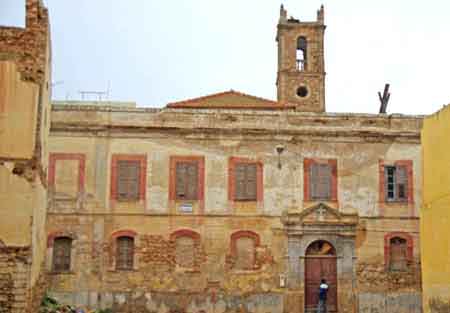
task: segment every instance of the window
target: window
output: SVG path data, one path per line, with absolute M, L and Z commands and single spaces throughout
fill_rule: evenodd
M 256 249 L 260 244 L 260 238 L 258 234 L 251 231 L 242 230 L 236 232 L 231 235 L 231 239 L 230 243 L 232 264 L 232 269 L 243 270 L 252 270 L 256 268 L 257 262 L 256 253 Z
M 240 200 L 257 201 L 257 165 L 254 163 L 238 163 L 235 167 L 235 171 L 234 175 L 235 181 L 235 192 L 234 196 L 235 200 Z
M 117 186 L 117 200 L 139 200 L 140 180 L 140 161 L 124 160 L 118 160 L 117 163 L 117 178 L 116 182 Z
M 176 199 L 181 200 L 198 200 L 198 166 L 197 162 L 176 162 Z
M 116 269 L 121 270 L 132 270 L 134 263 L 134 237 L 122 236 L 116 239 Z
M 389 242 L 390 246 L 390 254 L 389 259 L 390 261 L 389 266 L 389 270 L 394 271 L 403 271 L 407 270 L 408 263 L 407 250 L 407 240 L 399 237 L 392 237 Z
M 307 41 L 305 37 L 302 36 L 297 39 L 296 61 L 297 63 L 297 70 L 302 71 L 306 70 L 307 47 Z
M 326 160 L 304 159 L 304 197 L 306 201 L 337 201 L 337 160 Z
M 253 238 L 244 236 L 237 239 L 235 243 L 236 247 L 235 269 L 248 270 L 253 269 L 255 262 L 255 242 Z
M 146 166 L 147 160 L 145 155 L 130 155 L 117 154 L 112 155 L 111 164 L 111 188 L 110 197 L 114 206 L 115 201 L 136 201 L 145 199 L 146 189 Z
M 314 163 L 316 164 L 311 164 L 310 169 L 310 200 L 328 200 L 331 198 L 332 170 L 330 164 L 322 164 Z
M 193 238 L 189 236 L 180 236 L 175 239 L 175 260 L 177 265 L 184 268 L 194 268 L 195 262 L 195 242 Z
M 63 272 L 70 271 L 71 263 L 71 259 L 72 239 L 68 237 L 58 237 L 54 239 L 53 246 L 53 271 L 58 272 Z
M 407 166 L 385 166 L 384 170 L 385 174 L 385 200 L 388 202 L 393 201 L 404 202 L 408 201 L 408 181 Z

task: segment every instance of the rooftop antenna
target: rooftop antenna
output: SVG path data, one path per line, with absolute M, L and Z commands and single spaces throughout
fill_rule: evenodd
M 96 91 L 82 90 L 78 91 L 81 96 L 81 100 L 83 101 L 85 100 L 89 100 L 90 97 L 95 97 L 98 99 L 96 100 L 100 102 L 103 100 L 109 100 L 110 90 L 110 81 L 108 81 L 108 83 L 106 91 Z
M 379 99 L 381 104 L 380 105 L 379 113 L 382 114 L 386 114 L 387 109 L 387 105 L 389 101 L 390 97 L 389 89 L 390 85 L 387 83 L 386 82 L 384 89 L 383 95 L 382 96 L 380 92 L 378 92 Z

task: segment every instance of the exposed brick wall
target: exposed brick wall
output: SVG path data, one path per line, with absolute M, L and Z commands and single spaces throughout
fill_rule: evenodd
M 49 31 L 48 12 L 43 5 L 41 0 L 26 0 L 26 29 L 11 27 L 0 27 L 0 60 L 15 60 L 17 64 L 23 80 L 39 83 L 43 83 L 45 78 L 46 56 L 46 50 Z
M 0 313 L 16 313 L 25 311 L 29 306 L 29 279 L 30 261 L 31 249 L 28 247 L 0 247 Z

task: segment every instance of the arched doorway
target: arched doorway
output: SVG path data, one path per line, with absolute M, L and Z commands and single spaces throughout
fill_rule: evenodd
M 312 243 L 307 247 L 305 255 L 305 312 L 316 312 L 318 303 L 319 286 L 322 278 L 326 280 L 329 287 L 327 298 L 327 312 L 337 312 L 337 261 L 335 248 L 328 241 L 318 240 Z

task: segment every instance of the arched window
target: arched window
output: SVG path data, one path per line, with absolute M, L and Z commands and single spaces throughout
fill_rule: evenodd
M 242 270 L 251 270 L 255 269 L 256 261 L 256 249 L 260 243 L 259 235 L 251 231 L 239 231 L 231 234 L 231 252 L 234 260 L 233 265 L 233 269 Z
M 297 38 L 296 63 L 297 61 L 297 70 L 302 71 L 306 70 L 307 60 L 307 41 L 305 37 L 301 36 Z
M 407 242 L 406 239 L 398 237 L 391 238 L 389 243 L 390 245 L 390 257 L 389 270 L 394 271 L 403 271 L 407 270 L 408 262 Z
M 200 235 L 194 231 L 187 229 L 181 229 L 174 232 L 170 235 L 171 240 L 175 246 L 175 261 L 176 265 L 182 268 L 191 269 L 195 269 L 198 265 L 198 257 L 200 241 Z
M 175 260 L 177 265 L 184 268 L 194 268 L 195 264 L 195 242 L 193 238 L 189 236 L 180 236 L 175 239 Z
M 134 263 L 134 238 L 127 236 L 117 237 L 116 246 L 116 269 L 121 270 L 132 270 Z
M 58 237 L 54 239 L 53 246 L 53 254 L 52 267 L 53 271 L 57 272 L 61 272 L 70 271 L 71 265 L 71 259 L 72 239 L 69 237 Z
M 245 270 L 253 269 L 255 262 L 255 242 L 253 238 L 249 237 L 240 237 L 235 241 L 236 249 L 236 253 L 235 268 Z

